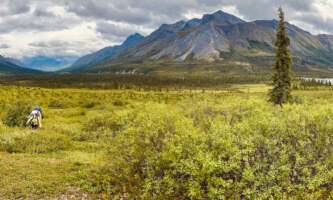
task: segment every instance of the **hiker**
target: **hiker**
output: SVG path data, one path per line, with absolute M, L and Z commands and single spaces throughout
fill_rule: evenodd
M 44 115 L 41 108 L 39 107 L 34 107 L 32 112 L 30 114 L 28 118 L 28 120 L 26 124 L 27 126 L 30 123 L 32 129 L 34 129 L 41 128 L 42 126 L 42 119 L 44 119 Z

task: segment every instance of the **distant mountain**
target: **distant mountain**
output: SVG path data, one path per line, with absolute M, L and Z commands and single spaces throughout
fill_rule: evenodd
M 174 24 L 164 24 L 151 34 L 143 39 L 124 49 L 117 49 L 101 61 L 90 60 L 91 65 L 80 70 L 90 72 L 115 72 L 137 70 L 135 71 L 146 73 L 151 73 L 167 71 L 192 73 L 207 72 L 212 73 L 216 72 L 227 73 L 256 73 L 267 72 L 271 70 L 271 66 L 274 59 L 274 44 L 276 29 L 279 22 L 276 20 L 259 20 L 251 22 L 247 22 L 235 16 L 229 14 L 222 11 L 205 15 L 200 19 L 194 19 L 187 21 L 180 21 Z M 290 48 L 293 55 L 293 70 L 304 72 L 318 71 L 325 72 L 333 72 L 331 66 L 333 66 L 333 36 L 327 35 L 314 35 L 291 24 L 287 23 L 287 32 L 291 39 L 291 44 Z
M 57 71 L 70 66 L 71 65 L 79 58 L 75 56 L 59 56 L 53 57 L 41 56 L 38 56 L 34 57 L 25 57 L 19 61 L 23 64 L 23 66 L 33 69 L 35 69 L 45 71 Z
M 11 60 L 2 56 L 0 56 L 0 75 L 17 74 L 32 74 L 41 73 L 40 71 L 29 69 L 19 66 L 9 61 Z
M 122 50 L 126 49 L 135 43 L 139 41 L 144 38 L 143 36 L 137 33 L 136 34 L 129 36 L 123 44 L 116 46 L 112 46 L 104 48 L 98 51 L 80 58 L 69 68 L 68 68 L 63 71 L 71 71 L 82 70 L 88 67 L 94 66 L 101 63 L 106 58 L 112 55 L 115 51 Z
M 27 68 L 24 63 L 19 60 L 20 59 L 10 58 L 6 57 L 6 59 L 7 61 L 12 63 L 18 66 L 22 67 Z

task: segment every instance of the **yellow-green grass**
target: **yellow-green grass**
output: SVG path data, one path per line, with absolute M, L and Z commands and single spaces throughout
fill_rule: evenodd
M 212 127 L 243 131 L 247 129 L 254 131 L 257 124 L 261 129 L 267 124 L 267 130 L 271 129 L 270 125 L 281 122 L 281 130 L 286 123 L 286 129 L 305 131 L 301 128 L 289 127 L 287 118 L 301 124 L 311 120 L 323 124 L 319 126 L 327 131 L 328 139 L 332 137 L 333 111 L 333 92 L 329 90 L 297 91 L 293 93 L 297 97 L 294 104 L 288 104 L 282 109 L 267 102 L 267 92 L 270 87 L 266 85 L 234 85 L 223 91 L 206 90 L 192 90 L 153 92 L 140 92 L 132 90 L 100 90 L 78 89 L 50 89 L 7 86 L 0 86 L 0 119 L 4 118 L 9 108 L 18 104 L 27 104 L 31 106 L 42 106 L 45 116 L 42 128 L 34 131 L 23 127 L 8 127 L 0 123 L 0 178 L 0 199 L 28 199 L 59 198 L 75 188 L 80 188 L 77 193 L 95 198 L 99 196 L 109 198 L 121 195 L 114 192 L 120 190 L 106 189 L 104 182 L 99 180 L 99 170 L 111 163 L 109 152 L 116 152 L 117 145 L 121 146 L 115 139 L 125 131 L 136 131 L 134 127 L 142 128 L 143 123 L 153 123 L 158 117 L 170 119 L 171 133 L 174 126 L 178 129 L 182 122 L 172 120 L 174 116 L 184 120 L 184 126 L 202 135 L 210 133 Z M 304 192 L 304 198 L 323 196 L 328 199 L 330 194 L 325 184 L 333 184 L 326 179 L 333 178 L 333 156 L 327 160 L 325 172 L 327 177 L 319 180 L 325 182 L 321 188 L 319 184 L 313 183 L 315 188 L 298 190 Z M 131 192 L 136 195 L 139 189 L 135 187 Z M 151 117 L 152 121 L 143 121 Z M 205 194 L 198 192 L 198 196 Z M 150 198 L 143 195 L 142 198 Z

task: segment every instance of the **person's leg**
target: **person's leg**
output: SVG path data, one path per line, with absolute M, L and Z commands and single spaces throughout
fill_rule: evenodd
M 40 115 L 38 118 L 38 125 L 40 129 L 42 126 L 42 119 Z
M 43 118 L 42 117 L 42 113 L 41 112 L 37 113 L 40 115 L 38 115 L 39 121 L 38 119 L 39 125 L 38 123 L 40 129 L 41 127 L 42 129 L 42 122 Z
M 32 119 L 32 116 L 30 115 L 26 123 L 26 126 L 28 126 Z

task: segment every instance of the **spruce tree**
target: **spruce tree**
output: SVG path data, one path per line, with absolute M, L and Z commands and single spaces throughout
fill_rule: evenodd
M 279 9 L 279 16 L 280 20 L 279 25 L 277 29 L 275 46 L 277 47 L 276 54 L 276 58 L 275 63 L 273 67 L 274 72 L 272 78 L 274 88 L 269 93 L 270 97 L 269 101 L 273 103 L 282 107 L 283 104 L 286 103 L 292 99 L 291 93 L 292 81 L 292 74 L 291 69 L 292 61 L 289 48 L 290 40 L 286 32 L 286 28 L 285 24 L 286 24 L 284 17 L 284 13 L 281 7 Z

